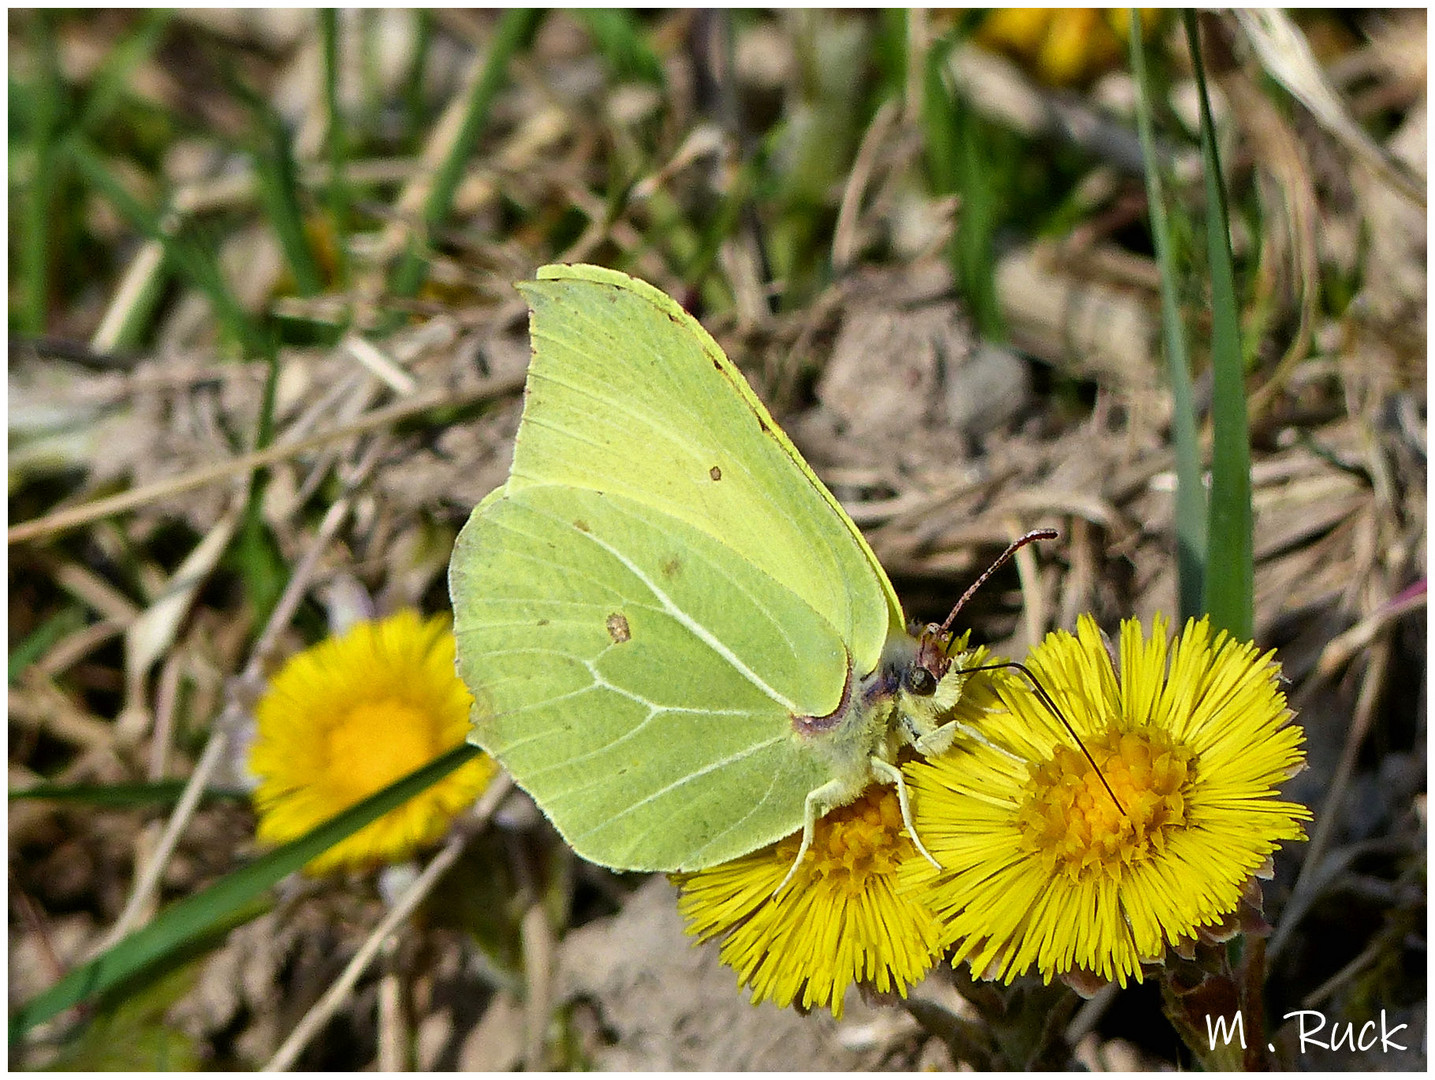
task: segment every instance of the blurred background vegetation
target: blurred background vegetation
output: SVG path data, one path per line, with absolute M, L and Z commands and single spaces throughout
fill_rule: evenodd
M 871 538 L 911 614 L 940 615 L 1003 543 L 1023 528 L 1056 525 L 1064 539 L 970 608 L 976 636 L 1010 652 L 1090 610 L 1110 629 L 1122 615 L 1177 611 L 1172 429 L 1146 163 L 1163 182 L 1171 286 L 1187 337 L 1200 441 L 1209 442 L 1211 299 L 1195 81 L 1179 18 L 1141 16 L 1154 140 L 1142 154 L 1125 11 L 207 11 L 13 11 L 9 23 L 10 1004 L 13 1011 L 162 909 L 223 879 L 255 854 L 242 755 L 250 707 L 276 661 L 358 617 L 411 605 L 442 612 L 451 540 L 472 506 L 505 477 L 527 349 L 524 309 L 510 284 L 549 260 L 602 262 L 653 281 L 705 321 Z M 1423 11 L 1202 16 L 1202 45 L 1226 187 L 1253 462 L 1255 639 L 1280 651 L 1312 767 L 1289 787 L 1317 813 L 1310 843 L 1282 853 L 1267 889 L 1267 1022 L 1280 1067 L 1422 1068 L 1425 988 L 1426 37 Z M 940 969 L 916 994 L 920 1008 L 852 1008 L 843 1022 L 750 1006 L 637 881 L 573 862 L 522 797 L 510 799 L 292 1060 L 305 1068 L 888 1067 L 1025 1064 L 950 1035 L 965 1005 Z M 413 876 L 403 866 L 345 880 L 287 879 L 223 910 L 117 987 L 11 1040 L 11 1065 L 77 1068 L 256 1067 L 271 1059 Z M 1149 984 L 1088 1001 L 1045 1041 L 1046 1064 L 1141 1068 L 1191 1065 Z M 1300 1051 L 1285 1012 L 1404 1023 L 1409 1054 Z

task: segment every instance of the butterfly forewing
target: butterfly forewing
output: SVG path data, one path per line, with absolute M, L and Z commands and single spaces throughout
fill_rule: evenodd
M 742 378 L 701 326 L 661 291 L 623 275 L 590 267 L 545 267 L 539 275 L 558 277 L 520 285 L 531 306 L 534 351 L 523 423 L 517 438 L 510 491 L 531 483 L 552 483 L 620 494 L 691 523 L 805 599 L 847 641 L 862 675 L 874 666 L 891 629 L 902 629 L 901 613 L 884 573 L 850 521 L 807 467 Z

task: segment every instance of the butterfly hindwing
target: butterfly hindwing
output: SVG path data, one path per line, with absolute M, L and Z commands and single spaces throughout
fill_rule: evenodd
M 848 663 L 842 640 L 805 601 L 688 524 L 622 497 L 543 484 L 489 499 L 460 537 L 452 578 L 462 674 L 475 692 L 476 741 L 501 759 L 523 787 L 531 792 L 577 851 L 595 862 L 634 869 L 690 869 L 733 857 L 801 826 L 801 795 L 824 780 L 823 765 L 793 732 L 792 714 L 819 715 L 838 705 Z

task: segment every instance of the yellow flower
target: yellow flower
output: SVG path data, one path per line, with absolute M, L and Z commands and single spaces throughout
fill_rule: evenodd
M 751 985 L 754 1004 L 768 998 L 784 1008 L 796 1001 L 804 1008 L 828 1008 L 840 1020 L 846 988 L 854 982 L 901 995 L 930 969 L 942 945 L 942 930 L 934 915 L 916 900 L 896 894 L 896 868 L 905 857 L 921 858 L 904 832 L 895 788 L 876 784 L 852 804 L 829 812 L 817 824 L 811 849 L 777 899 L 772 894 L 788 872 L 800 845 L 800 833 L 729 863 L 673 878 L 683 891 L 678 908 L 688 920 L 687 931 L 703 941 L 726 933 L 720 952 L 722 961 L 738 971 L 740 984 Z
M 975 31 L 975 40 L 986 48 L 1007 53 L 1022 62 L 1050 86 L 1072 86 L 1095 77 L 1121 64 L 1129 37 L 1129 9 L 1037 8 L 1029 9 L 991 9 Z M 1144 37 L 1157 26 L 1160 13 L 1158 9 L 1138 9 Z
M 923 901 L 897 893 L 898 870 L 909 858 L 922 858 L 904 829 L 896 787 L 875 783 L 850 805 L 832 810 L 816 823 L 811 847 L 776 900 L 772 895 L 790 871 L 801 842 L 800 832 L 741 858 L 695 873 L 671 875 L 682 891 L 678 908 L 688 921 L 687 932 L 703 941 L 722 936 L 721 960 L 739 973 L 739 985 L 751 986 L 753 1003 L 770 999 L 780 1007 L 827 1008 L 840 1020 L 846 990 L 852 984 L 905 997 L 908 987 L 926 975 L 946 942 L 941 924 Z M 996 702 L 990 673 L 969 676 L 950 718 L 968 726 Z M 992 663 L 984 646 L 967 651 L 965 634 L 949 643 L 948 652 L 965 669 Z
M 840 1020 L 846 989 L 853 984 L 906 997 L 907 988 L 926 975 L 948 939 L 933 912 L 917 898 L 897 892 L 898 869 L 910 858 L 922 858 L 904 829 L 896 787 L 875 783 L 850 805 L 832 810 L 816 823 L 812 845 L 780 895 L 772 896 L 793 865 L 801 840 L 800 832 L 741 858 L 699 872 L 671 875 L 682 891 L 678 909 L 688 919 L 687 932 L 704 941 L 723 936 L 720 959 L 739 973 L 739 985 L 751 986 L 753 1003 L 770 999 L 780 1007 L 827 1008 Z M 969 676 L 950 718 L 968 727 L 996 702 L 990 672 Z M 967 651 L 963 634 L 949 643 L 948 652 L 964 668 L 978 668 L 993 662 L 984 646 Z
M 1158 615 L 1149 641 L 1135 619 L 1121 625 L 1119 676 L 1095 621 L 1083 615 L 1076 636 L 1056 631 L 1031 652 L 1027 665 L 1068 720 L 1101 770 L 1098 776 L 1062 726 L 1022 680 L 999 681 L 1000 708 L 983 719 L 984 742 L 963 740 L 939 758 L 906 765 L 918 832 L 943 869 L 938 872 L 919 857 L 905 860 L 901 885 L 939 914 L 957 947 L 951 962 L 970 961 L 974 973 L 1009 981 L 1035 964 L 1043 977 L 1141 981 L 1141 963 L 1160 961 L 1167 949 L 1227 925 L 1252 877 L 1264 874 L 1280 841 L 1304 839 L 1305 806 L 1276 798 L 1276 786 L 1303 768 L 1302 732 L 1293 725 L 1272 656 L 1220 633 L 1212 642 L 1208 620 L 1191 621 L 1168 650 L 1168 623 Z
M 471 698 L 454 671 L 455 644 L 445 615 L 423 620 L 415 610 L 404 610 L 384 620 L 361 623 L 290 658 L 256 708 L 256 736 L 249 755 L 250 768 L 261 780 L 254 797 L 259 816 L 258 839 L 271 845 L 291 841 L 461 743 L 468 730 Z M 483 754 L 322 854 L 305 867 L 311 873 L 397 860 L 439 837 L 456 814 L 472 803 L 497 770 L 494 761 Z

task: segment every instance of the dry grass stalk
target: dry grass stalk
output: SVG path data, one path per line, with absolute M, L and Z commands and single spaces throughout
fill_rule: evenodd
M 264 1071 L 285 1071 L 290 1069 L 313 1037 L 347 1000 L 358 980 L 392 934 L 426 896 L 447 870 L 452 867 L 473 835 L 484 826 L 513 785 L 507 774 L 500 774 L 480 798 L 473 811 L 457 823 L 444 845 L 410 886 L 394 903 L 381 921 L 368 936 L 330 989 L 307 1013 L 264 1067 Z

